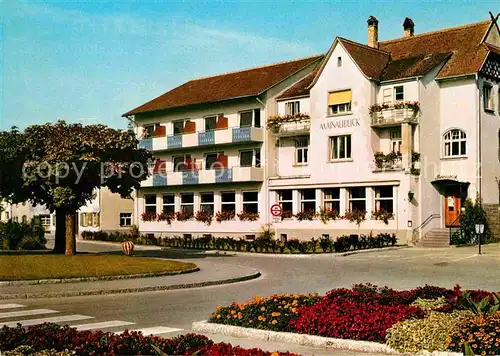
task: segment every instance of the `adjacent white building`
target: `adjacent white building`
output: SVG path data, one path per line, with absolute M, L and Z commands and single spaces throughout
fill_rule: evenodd
M 210 226 L 193 218 L 183 221 L 139 221 L 139 227 L 142 232 L 173 235 L 189 234 L 252 235 L 266 222 L 272 222 L 279 235 L 302 238 L 318 237 L 327 234 L 395 232 L 402 241 L 418 241 L 442 232 L 444 228 L 457 225 L 461 208 L 466 198 L 481 197 L 494 227 L 498 224 L 500 161 L 500 31 L 494 20 L 416 35 L 413 20 L 405 18 L 402 38 L 378 42 L 378 21 L 371 16 L 368 20 L 368 46 L 342 38 L 335 39 L 326 55 L 245 71 L 191 81 L 125 114 L 136 123 L 142 146 L 153 150 L 157 159 L 153 174 L 142 186 L 138 194 L 136 214 L 186 211 L 235 212 L 236 216 L 220 223 L 213 221 Z M 273 220 L 268 211 L 273 204 L 279 204 L 283 211 L 282 219 Z M 259 212 L 257 221 L 240 221 L 238 212 Z M 301 63 L 288 72 L 282 68 L 294 63 Z M 268 79 L 274 71 L 274 80 Z

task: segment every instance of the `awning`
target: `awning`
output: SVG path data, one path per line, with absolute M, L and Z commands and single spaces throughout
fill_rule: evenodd
M 349 90 L 346 90 L 329 93 L 328 102 L 328 106 L 342 104 L 351 102 L 352 96 L 350 88 Z

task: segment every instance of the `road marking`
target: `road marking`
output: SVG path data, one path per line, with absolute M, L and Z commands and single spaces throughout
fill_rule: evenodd
M 177 331 L 182 331 L 183 329 L 174 328 L 159 326 L 155 326 L 157 327 L 153 327 L 140 329 L 131 330 L 131 331 L 142 332 L 143 336 L 154 335 L 176 332 Z
M 75 325 L 71 327 L 81 330 L 101 329 L 106 328 L 117 327 L 121 326 L 132 325 L 136 323 L 123 321 L 114 320 L 112 321 L 103 322 L 97 323 L 85 324 Z
M 455 262 L 466 259 L 472 258 L 478 256 L 477 254 L 473 255 L 463 257 L 456 259 L 451 260 L 451 262 Z
M 6 312 L 0 313 L 0 319 L 3 318 L 10 318 L 14 317 L 27 316 L 43 314 L 47 314 L 58 313 L 58 311 L 47 309 L 34 309 L 32 310 L 24 310 L 20 311 Z
M 13 321 L 5 323 L 4 325 L 10 327 L 14 327 L 18 324 L 22 324 L 24 326 L 28 326 L 46 323 L 52 323 L 65 322 L 90 319 L 94 317 L 82 315 L 68 315 L 66 316 L 52 317 L 35 319 L 21 320 Z
M 0 309 L 4 309 L 21 308 L 26 307 L 25 305 L 15 304 L 0 304 Z

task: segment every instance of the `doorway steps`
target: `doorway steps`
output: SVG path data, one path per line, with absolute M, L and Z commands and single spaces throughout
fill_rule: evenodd
M 422 239 L 416 243 L 416 247 L 435 248 L 441 248 L 450 247 L 450 232 L 448 228 L 435 228 L 426 233 Z

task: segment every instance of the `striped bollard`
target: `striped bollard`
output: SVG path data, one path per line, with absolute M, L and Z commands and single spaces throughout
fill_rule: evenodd
M 125 241 L 127 242 L 122 242 L 121 247 L 124 254 L 128 256 L 132 255 L 134 249 L 134 245 L 133 242 L 129 241 Z

